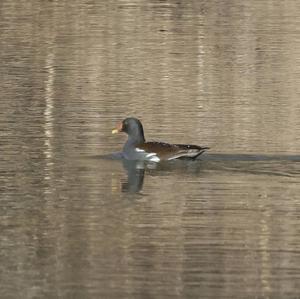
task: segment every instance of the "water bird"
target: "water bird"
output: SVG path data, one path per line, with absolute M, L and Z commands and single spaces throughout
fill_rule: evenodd
M 114 134 L 121 132 L 125 132 L 128 136 L 127 140 L 123 147 L 122 158 L 129 160 L 139 160 L 155 162 L 159 162 L 165 160 L 182 159 L 186 159 L 193 160 L 202 154 L 206 150 L 210 148 L 206 147 L 202 147 L 197 145 L 185 144 L 171 144 L 163 142 L 151 141 L 153 142 L 146 142 L 144 135 L 144 132 L 142 124 L 140 120 L 134 117 L 130 117 L 125 119 L 121 122 L 117 124 L 116 128 L 113 129 L 112 132 Z

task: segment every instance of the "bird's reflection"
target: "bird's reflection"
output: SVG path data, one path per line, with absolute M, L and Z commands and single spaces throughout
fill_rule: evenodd
M 122 182 L 122 192 L 137 193 L 142 189 L 144 180 L 145 170 L 145 163 L 142 161 L 132 161 L 123 159 L 122 161 L 124 169 L 126 170 L 127 174 L 127 180 L 124 182 Z
M 184 172 L 185 173 L 196 173 L 200 172 L 201 163 L 192 161 L 188 162 L 178 161 L 162 163 L 158 164 L 153 162 L 137 161 L 132 161 L 123 159 L 122 162 L 124 168 L 127 174 L 127 178 L 122 183 L 122 192 L 137 193 L 141 191 L 143 187 L 145 175 L 156 176 L 163 176 L 172 173 Z

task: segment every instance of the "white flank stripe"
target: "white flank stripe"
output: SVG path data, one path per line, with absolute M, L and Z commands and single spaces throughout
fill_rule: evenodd
M 160 160 L 160 158 L 156 156 L 153 156 L 148 160 L 154 162 L 159 162 Z
M 136 148 L 136 150 L 135 148 L 136 152 L 146 152 L 142 149 Z

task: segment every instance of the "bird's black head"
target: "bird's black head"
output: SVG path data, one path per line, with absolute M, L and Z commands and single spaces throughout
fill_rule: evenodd
M 139 119 L 132 117 L 130 117 L 125 119 L 120 123 L 117 126 L 112 132 L 114 135 L 114 133 L 123 132 L 127 133 L 129 137 L 130 138 L 136 142 L 139 143 L 145 142 L 144 133 L 142 124 Z

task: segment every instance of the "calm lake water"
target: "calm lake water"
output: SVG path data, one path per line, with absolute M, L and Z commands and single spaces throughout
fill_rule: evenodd
M 300 1 L 289 0 L 217 1 L 124 0 L 110 1 L 64 1 L 2 0 L 0 4 L 0 233 L 0 297 L 5 299 L 16 298 L 300 298 Z M 99 156 L 120 150 L 126 139 L 124 135 L 110 135 L 115 123 L 129 115 L 142 119 L 147 139 L 196 144 L 212 148 L 201 160 L 192 162 L 178 161 L 156 165 L 104 159 Z

